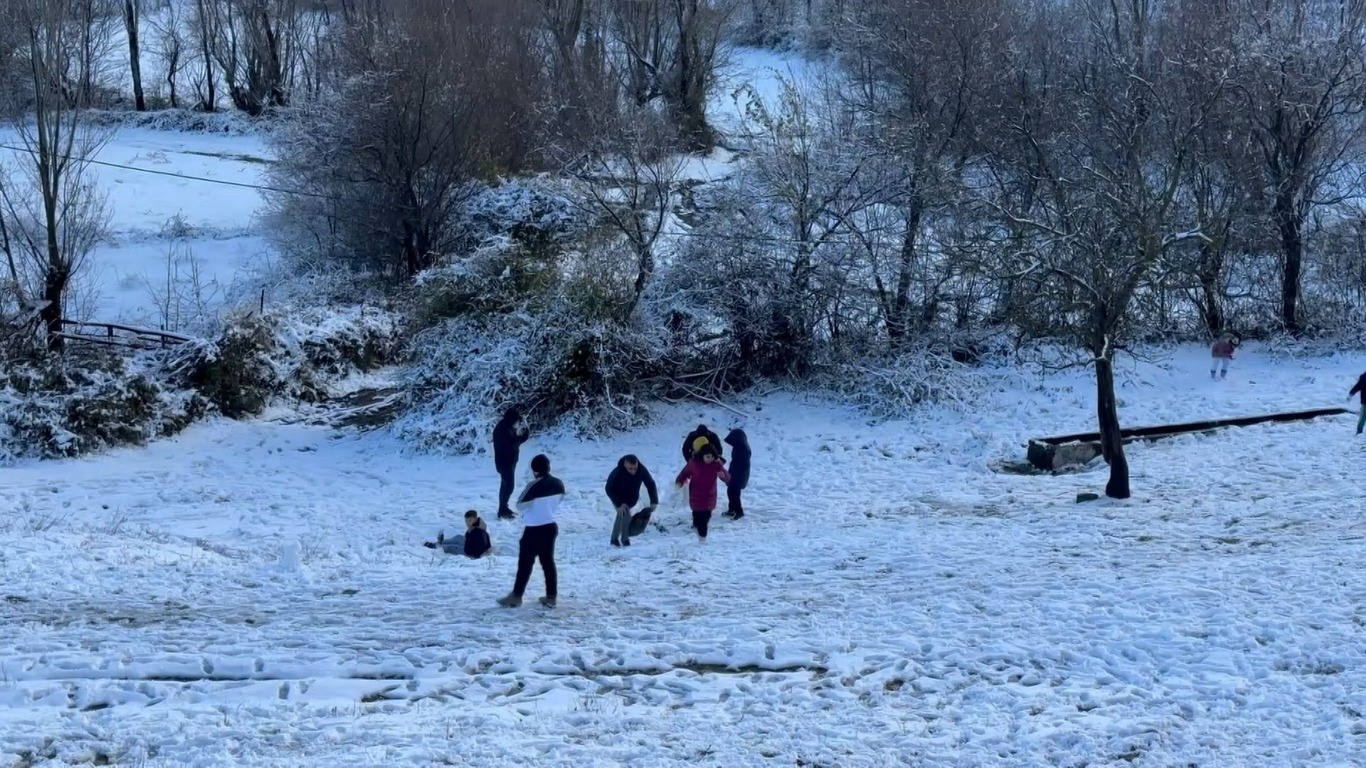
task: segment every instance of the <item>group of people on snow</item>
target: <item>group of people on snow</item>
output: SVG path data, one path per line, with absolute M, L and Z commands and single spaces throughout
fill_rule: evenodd
M 732 464 L 727 468 L 722 440 L 703 423 L 685 437 L 682 447 L 684 466 L 674 480 L 679 492 L 687 485 L 693 528 L 701 541 L 706 541 L 712 516 L 718 504 L 718 481 L 727 485 L 727 518 L 738 520 L 744 516 L 742 495 L 750 476 L 751 451 L 745 431 L 733 428 L 723 442 L 732 448 Z M 539 603 L 552 609 L 556 605 L 558 581 L 554 553 L 558 529 L 555 517 L 566 490 L 562 481 L 552 475 L 549 457 L 539 453 L 529 462 L 533 477 L 515 503 L 522 515 L 524 527 L 519 543 L 517 569 L 512 591 L 497 602 L 506 607 L 519 607 L 536 562 L 540 562 L 547 592 Z M 635 454 L 624 455 L 607 477 L 604 489 L 614 513 L 610 544 L 615 547 L 630 547 L 632 537 L 643 531 L 660 502 L 658 487 L 650 471 Z M 509 408 L 493 429 L 494 464 L 500 478 L 498 518 L 515 519 L 511 502 L 521 447 L 531 434 L 517 408 Z M 424 542 L 425 546 L 476 559 L 494 551 L 486 526 L 476 510 L 465 512 L 466 533 L 446 539 L 442 532 L 434 542 Z M 642 489 L 648 501 L 638 512 Z

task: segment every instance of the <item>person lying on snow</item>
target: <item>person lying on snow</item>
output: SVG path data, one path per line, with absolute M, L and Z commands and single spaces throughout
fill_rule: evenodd
M 472 559 L 480 558 L 492 550 L 491 540 L 484 522 L 476 511 L 468 510 L 464 517 L 466 528 L 465 534 L 446 539 L 443 532 L 439 532 L 436 542 L 424 542 L 425 547 L 434 549 L 440 548 L 448 555 L 462 554 Z
M 706 540 L 709 522 L 717 502 L 717 481 L 730 482 L 731 478 L 725 467 L 723 459 L 719 458 L 710 444 L 698 446 L 693 457 L 685 466 L 676 479 L 676 486 L 681 490 L 685 483 L 689 485 L 689 502 L 693 518 L 693 526 L 697 532 L 700 540 Z
M 710 430 L 705 424 L 699 424 L 695 430 L 687 435 L 683 443 L 682 452 L 685 461 L 691 461 L 701 444 L 700 440 L 704 440 L 712 446 L 717 458 L 724 458 L 724 451 L 718 435 Z
M 606 482 L 605 491 L 615 510 L 615 518 L 611 536 L 611 546 L 630 546 L 630 533 L 633 508 L 639 501 L 642 484 L 648 493 L 649 503 L 642 511 L 648 516 L 659 504 L 657 486 L 648 469 L 633 455 L 626 455 L 620 459 L 617 466 L 609 475 Z

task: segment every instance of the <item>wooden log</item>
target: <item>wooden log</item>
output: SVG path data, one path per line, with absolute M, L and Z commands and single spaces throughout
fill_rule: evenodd
M 1210 432 L 1229 427 L 1242 427 L 1265 423 L 1281 423 L 1310 420 L 1315 418 L 1350 413 L 1348 409 L 1335 407 L 1246 417 L 1239 417 L 1175 424 L 1122 429 L 1121 435 L 1124 442 L 1157 440 L 1185 434 Z M 1027 459 L 1032 466 L 1047 471 L 1053 471 L 1089 462 L 1100 454 L 1098 431 L 1032 439 L 1027 444 Z

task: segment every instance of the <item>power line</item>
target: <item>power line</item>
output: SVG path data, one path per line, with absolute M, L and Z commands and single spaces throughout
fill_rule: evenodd
M 273 186 L 196 176 L 181 173 L 127 165 L 88 158 L 76 158 L 82 162 L 111 168 L 194 181 L 286 194 L 319 198 L 340 201 L 348 201 L 328 194 L 272 187 Z M 0 148 L 19 153 L 36 154 L 34 149 L 0 144 Z
M 205 177 L 98 160 L 91 158 L 75 158 L 85 163 L 122 170 L 193 181 L 288 195 L 295 195 L 331 201 L 367 205 L 372 204 L 373 200 L 363 200 L 336 196 L 324 193 L 282 188 L 273 186 Z M 733 242 L 756 242 L 787 245 L 815 245 L 821 242 L 820 236 L 805 241 L 796 239 L 755 235 L 728 235 L 687 231 L 661 233 L 661 237 L 676 237 Z M 31 148 L 0 144 L 0 149 L 36 156 L 36 151 Z

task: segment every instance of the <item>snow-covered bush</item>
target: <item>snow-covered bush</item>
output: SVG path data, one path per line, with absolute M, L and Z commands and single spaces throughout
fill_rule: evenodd
M 145 353 L 130 357 L 101 352 L 9 362 L 0 374 L 0 462 L 21 457 L 50 458 L 70 457 L 127 444 L 142 445 L 149 440 L 177 433 L 205 413 L 209 403 L 194 391 L 175 387 L 167 370 L 165 353 Z
M 666 346 L 644 320 L 622 326 L 616 312 L 629 286 L 629 272 L 624 278 L 608 258 L 554 260 L 543 253 L 516 247 L 488 249 L 459 264 L 425 272 L 416 289 L 414 317 L 425 329 L 416 334 L 404 386 L 412 407 L 397 425 L 399 433 L 422 449 L 469 453 L 487 444 L 489 431 L 504 408 L 517 404 L 532 422 L 545 426 L 558 423 L 568 414 L 573 427 L 584 433 L 599 433 L 640 425 L 646 418 L 652 385 L 658 382 Z
M 198 390 L 225 415 L 234 418 L 258 414 L 275 398 L 317 401 L 329 396 L 333 384 L 356 372 L 368 371 L 393 361 L 400 346 L 400 322 L 397 314 L 374 307 L 355 306 L 336 308 L 312 308 L 270 309 L 263 313 L 247 313 L 229 321 L 217 340 L 193 342 L 183 348 L 175 365 L 185 384 Z
M 887 419 L 904 418 L 923 405 L 932 403 L 967 409 L 980 406 L 989 392 L 1002 386 L 1002 372 L 963 361 L 961 353 L 949 353 L 939 349 L 921 348 L 907 351 L 895 357 L 843 361 L 831 365 L 818 381 L 823 387 L 875 417 Z M 1015 368 L 1006 368 L 1010 375 L 1017 375 Z

